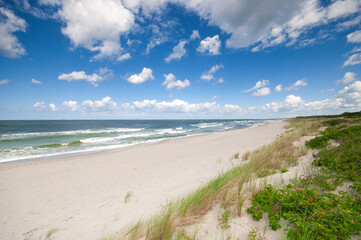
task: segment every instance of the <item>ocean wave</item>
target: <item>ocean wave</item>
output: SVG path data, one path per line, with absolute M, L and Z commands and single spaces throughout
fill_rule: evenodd
M 84 130 L 64 131 L 54 132 L 43 132 L 23 133 L 19 133 L 1 134 L 0 136 L 0 140 L 4 140 L 21 139 L 32 137 L 38 137 L 59 136 L 63 135 L 68 136 L 74 135 L 91 134 L 97 134 L 108 133 L 137 132 L 144 130 L 144 128 L 113 128 L 111 129 L 102 129 L 94 130 L 90 129 Z
M 203 123 L 193 124 L 190 126 L 201 128 L 199 129 L 206 128 L 214 128 L 224 126 L 224 123 L 222 122 L 220 123 Z

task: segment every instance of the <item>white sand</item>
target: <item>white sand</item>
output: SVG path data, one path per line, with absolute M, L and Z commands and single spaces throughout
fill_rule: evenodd
M 0 239 L 23 239 L 27 237 L 37 239 L 51 229 L 60 229 L 54 234 L 52 239 L 94 239 L 115 233 L 141 217 L 146 217 L 159 210 L 167 201 L 190 192 L 214 177 L 220 172 L 229 168 L 241 160 L 230 160 L 235 153 L 242 154 L 248 150 L 253 150 L 261 145 L 270 143 L 280 134 L 284 132 L 285 122 L 277 121 L 263 126 L 246 129 L 214 133 L 166 141 L 156 144 L 146 145 L 117 149 L 93 154 L 11 166 L 0 166 Z M 123 202 L 128 191 L 132 193 L 128 203 Z

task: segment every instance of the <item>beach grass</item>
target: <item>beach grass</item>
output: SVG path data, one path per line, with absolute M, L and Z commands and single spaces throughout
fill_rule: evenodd
M 358 119 L 353 118 L 346 120 L 342 117 L 334 122 L 329 115 L 325 117 L 303 118 L 288 119 L 287 131 L 270 144 L 261 147 L 252 152 L 246 152 L 242 157 L 243 161 L 249 159 L 250 161 L 233 167 L 232 169 L 220 174 L 195 191 L 175 201 L 170 203 L 159 213 L 146 220 L 142 220 L 131 226 L 120 236 L 115 236 L 111 239 L 137 239 L 143 237 L 146 239 L 169 239 L 176 234 L 184 237 L 179 239 L 195 239 L 193 238 L 186 238 L 187 235 L 182 227 L 196 223 L 217 204 L 220 204 L 222 210 L 218 218 L 221 228 L 227 229 L 229 227 L 228 222 L 232 215 L 236 215 L 240 216 L 243 204 L 245 200 L 250 198 L 259 200 L 259 191 L 265 191 L 272 196 L 265 199 L 271 201 L 269 204 L 277 205 L 278 193 L 274 188 L 264 182 L 264 187 L 259 187 L 263 183 L 253 181 L 260 177 L 264 177 L 277 172 L 287 172 L 288 167 L 295 166 L 299 157 L 306 155 L 308 149 L 301 145 L 293 144 L 304 136 L 312 136 L 319 135 L 322 126 L 335 127 L 343 126 L 343 128 L 354 125 L 359 123 Z M 317 185 L 326 185 L 331 181 L 338 182 L 328 175 L 322 174 L 313 174 L 313 182 Z M 276 229 L 280 227 L 278 221 L 281 217 L 277 215 L 270 219 L 270 225 L 272 229 Z M 302 234 L 312 234 L 313 229 L 307 225 L 302 225 Z M 288 228 L 287 236 L 296 236 L 293 228 Z M 258 219 L 262 217 L 263 211 L 254 214 Z M 318 197 L 317 193 L 311 191 L 310 196 Z M 249 232 L 253 238 L 258 237 L 254 232 Z M 235 160 L 239 157 L 239 152 L 234 155 Z M 298 180 L 294 180 L 295 184 L 300 184 Z M 307 215 L 309 221 L 313 216 Z M 356 184 L 356 190 L 360 186 Z

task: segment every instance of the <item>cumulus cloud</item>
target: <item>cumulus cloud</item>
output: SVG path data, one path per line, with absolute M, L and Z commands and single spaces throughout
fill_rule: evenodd
M 25 49 L 18 39 L 13 33 L 20 31 L 25 33 L 27 25 L 24 19 L 17 17 L 12 11 L 2 7 L 0 7 L 0 55 L 10 58 L 17 58 L 22 56 L 26 54 L 26 50 Z
M 101 100 L 94 101 L 90 100 L 85 100 L 82 105 L 84 110 L 87 111 L 111 111 L 116 109 L 117 105 L 114 101 L 111 100 L 111 97 L 107 96 L 108 97 L 105 97 Z
M 356 43 L 360 43 L 361 41 L 361 30 L 357 30 L 359 31 L 356 31 L 347 35 L 347 42 Z
M 221 40 L 219 39 L 219 35 L 215 35 L 214 37 L 208 37 L 204 39 L 201 41 L 199 46 L 197 49 L 197 51 L 203 53 L 207 53 L 207 51 L 209 55 L 218 55 L 220 54 Z
M 217 114 L 222 113 L 233 113 L 235 114 L 240 112 L 241 108 L 237 105 L 226 104 L 222 106 L 213 102 L 206 102 L 194 104 L 182 100 L 176 99 L 171 102 L 161 101 L 160 103 L 156 100 L 147 100 L 132 102 L 137 110 L 142 110 L 158 112 L 173 113 L 185 113 L 202 114 L 204 113 L 209 114 L 213 113 Z
M 64 105 L 66 109 L 72 111 L 76 111 L 78 108 L 77 101 L 73 101 L 69 100 L 71 101 L 64 101 L 63 103 L 63 107 Z
M 10 81 L 8 79 L 4 79 L 0 81 L 0 85 L 5 85 L 9 83 Z
M 217 82 L 218 83 L 222 84 L 223 82 L 224 84 L 224 79 L 223 78 L 219 78 Z
M 356 77 L 357 74 L 353 72 L 346 72 L 342 79 L 336 81 L 335 84 L 338 85 L 346 85 L 354 81 L 356 81 L 355 77 Z
M 298 87 L 303 87 L 307 86 L 308 83 L 307 83 L 305 79 L 301 79 L 301 80 L 296 81 L 294 84 L 285 88 L 286 91 L 297 90 L 300 88 Z
M 209 82 L 210 80 L 214 79 L 214 75 L 219 69 L 224 68 L 223 64 L 218 65 L 217 63 L 216 65 L 212 66 L 209 70 L 205 72 L 201 75 L 201 79 L 202 79 Z M 220 84 L 222 81 L 221 82 L 218 81 Z
M 268 103 L 262 106 L 249 107 L 245 111 L 245 113 L 261 114 L 268 114 L 274 116 L 284 116 L 307 115 L 333 114 L 348 111 L 359 111 L 361 104 L 361 81 L 355 81 L 348 86 L 346 86 L 337 93 L 333 98 L 310 102 L 304 101 L 301 97 L 293 95 L 288 95 L 284 101 L 280 102 L 276 102 Z
M 130 53 L 126 53 L 122 55 L 121 54 L 118 58 L 117 56 L 117 61 L 120 62 L 130 59 L 131 57 Z
M 36 109 L 35 110 L 39 111 L 45 109 L 46 108 L 45 103 L 44 101 L 39 101 L 41 102 L 37 102 L 32 106 Z
M 171 73 L 169 74 L 164 74 L 165 80 L 162 84 L 163 85 L 165 85 L 167 90 L 170 90 L 174 88 L 177 88 L 177 90 L 180 90 L 185 88 L 191 85 L 189 80 L 185 79 L 184 81 L 178 80 L 176 80 L 176 77 Z
M 51 103 L 50 102 L 49 106 L 53 112 L 58 110 L 58 109 L 55 104 Z
M 256 85 L 253 87 L 247 90 L 241 91 L 245 93 L 250 92 L 257 90 L 261 88 L 269 85 L 269 80 L 263 80 L 261 81 L 257 81 Z
M 137 74 L 134 74 L 127 78 L 127 81 L 133 84 L 140 84 L 150 80 L 153 80 L 154 78 L 152 74 L 153 73 L 152 69 L 144 67 L 141 73 Z
M 61 7 L 57 15 L 65 23 L 65 27 L 62 28 L 62 33 L 70 39 L 75 48 L 79 47 L 83 47 L 93 52 L 98 53 L 91 59 L 98 60 L 105 58 L 116 58 L 120 56 L 122 52 L 122 48 L 120 44 L 120 37 L 121 35 L 129 32 L 134 25 L 134 14 L 123 6 L 121 1 L 115 0 L 104 0 L 100 1 L 90 0 L 69 0 L 61 2 Z
M 280 84 L 276 86 L 274 90 L 277 92 L 281 92 L 282 90 L 282 85 Z
M 252 94 L 252 96 L 261 97 L 262 97 L 266 96 L 270 94 L 270 88 L 266 87 L 262 88 L 261 88 L 257 90 L 257 91 Z
M 68 74 L 63 73 L 57 77 L 60 80 L 64 80 L 69 82 L 74 81 L 83 81 L 83 80 L 88 82 L 95 87 L 99 87 L 99 82 L 101 82 L 109 78 L 113 77 L 113 71 L 105 67 L 106 68 L 101 68 L 97 70 L 97 73 L 93 73 L 92 75 L 88 75 L 83 71 L 74 71 Z
M 350 106 L 361 107 L 361 81 L 355 81 L 350 85 L 345 87 L 341 90 L 340 90 L 336 96 L 337 98 L 341 98 L 345 100 Z
M 186 53 L 186 49 L 183 47 L 189 42 L 185 40 L 181 40 L 178 45 L 173 48 L 173 52 L 166 58 L 165 59 L 166 62 L 170 62 L 172 60 L 180 60 Z
M 35 84 L 42 85 L 42 82 L 34 79 L 35 78 L 32 78 L 31 83 Z
M 191 36 L 190 35 L 190 40 L 200 39 L 200 35 L 198 30 L 193 30 Z

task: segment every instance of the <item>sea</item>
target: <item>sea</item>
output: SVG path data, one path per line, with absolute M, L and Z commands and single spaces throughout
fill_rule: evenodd
M 155 143 L 168 139 L 181 138 L 200 134 L 246 128 L 262 125 L 271 120 L 234 119 L 232 120 L 35 120 L 22 120 L 0 121 L 0 164 L 18 161 L 34 160 L 48 158 L 55 158 L 65 156 L 82 154 L 135 145 Z

